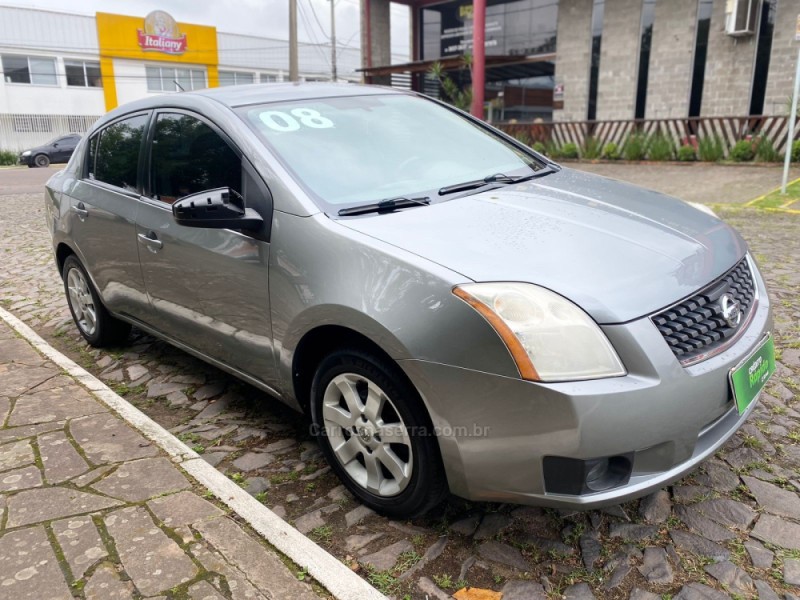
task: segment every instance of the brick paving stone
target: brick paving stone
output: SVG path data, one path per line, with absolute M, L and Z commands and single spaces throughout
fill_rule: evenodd
M 525 571 L 529 569 L 529 565 L 522 555 L 520 551 L 512 546 L 498 542 L 491 541 L 483 542 L 478 548 L 478 552 L 482 558 L 496 562 Z
M 29 466 L 0 474 L 0 492 L 5 492 L 40 487 L 43 485 L 40 470 L 35 466 Z
M 358 562 L 371 567 L 378 571 L 385 571 L 391 569 L 396 563 L 401 554 L 404 552 L 412 551 L 414 548 L 410 541 L 406 540 L 401 540 L 390 545 L 375 552 L 361 557 Z
M 169 527 L 176 527 L 195 523 L 225 514 L 219 508 L 190 491 L 184 491 L 154 499 L 147 502 L 147 506 L 159 520 Z
M 796 493 L 771 484 L 752 477 L 743 476 L 742 478 L 758 502 L 766 511 L 776 515 L 788 517 L 796 519 L 800 519 L 800 496 Z
M 260 593 L 254 585 L 250 583 L 244 574 L 240 569 L 226 561 L 217 551 L 213 551 L 198 543 L 191 546 L 191 552 L 207 571 L 217 573 L 225 578 L 233 600 L 267 600 L 267 597 Z M 268 599 L 273 600 L 274 596 Z
M 774 558 L 774 553 L 766 548 L 759 542 L 753 539 L 748 539 L 744 544 L 753 564 L 757 568 L 766 569 L 771 568 Z
M 793 558 L 784 558 L 783 574 L 784 580 L 787 584 L 795 586 L 800 586 L 800 560 Z
M 0 447 L 0 472 L 34 463 L 34 457 L 33 450 L 29 441 L 20 441 L 15 443 L 11 443 Z
M 8 516 L 7 527 L 9 528 L 58 519 L 69 516 L 93 512 L 120 505 L 119 501 L 107 497 L 63 487 L 51 487 L 39 489 L 27 490 L 18 493 L 8 499 Z
M 703 556 L 719 561 L 728 559 L 731 552 L 721 545 L 696 534 L 676 529 L 672 529 L 669 534 L 675 546 L 682 550 L 689 552 L 696 555 Z
M 195 584 L 194 584 L 188 588 L 188 592 L 190 600 L 226 600 L 224 596 L 219 593 L 211 584 L 206 581 L 201 581 Z
M 91 468 L 74 448 L 63 431 L 58 431 L 40 435 L 37 439 L 38 446 L 44 469 L 45 480 L 52 484 L 58 484 L 87 472 Z
M 290 598 L 298 600 L 318 599 L 308 584 L 297 580 L 274 554 L 267 552 L 263 546 L 246 534 L 227 517 L 197 523 L 195 528 L 205 539 L 246 575 L 249 580 L 260 590 L 268 590 L 273 598 Z
M 105 408 L 81 388 L 74 386 L 65 387 L 45 390 L 37 393 L 27 394 L 18 398 L 8 420 L 8 426 L 16 426 L 61 420 L 80 416 L 106 412 Z
M 16 600 L 72 600 L 72 595 L 59 567 L 56 557 L 43 526 L 37 526 L 6 533 L 0 539 L 0 588 L 2 596 Z
M 503 587 L 501 591 L 503 600 L 547 600 L 548 597 L 542 585 L 531 581 L 509 581 Z
M 11 427 L 4 429 L 0 429 L 0 444 L 4 444 L 11 441 L 18 441 L 41 433 L 63 429 L 67 421 L 54 421 L 56 422 L 43 423 L 32 425 L 16 427 Z M 0 447 L 0 455 L 2 455 L 2 447 Z
M 791 550 L 800 550 L 800 525 L 769 515 L 765 514 L 760 517 L 751 533 L 752 536 L 762 541 Z
M 666 551 L 662 548 L 657 548 L 652 547 L 644 549 L 644 556 L 643 565 L 638 568 L 641 574 L 646 578 L 649 583 L 656 585 L 664 585 L 671 584 L 673 580 L 673 572 L 668 560 Z
M 143 507 L 126 507 L 113 512 L 105 517 L 104 521 L 109 533 L 114 540 L 119 556 L 126 572 L 131 578 L 137 589 L 144 595 L 154 595 L 190 580 L 197 574 L 197 568 L 184 551 L 155 524 Z
M 4 373 L 2 377 L 2 387 L 0 387 L 0 391 L 4 396 L 15 397 L 26 392 L 32 388 L 51 378 L 58 374 L 57 370 L 49 366 L 47 367 L 26 367 L 14 368 Z
M 90 461 L 97 465 L 106 463 L 119 462 L 154 456 L 158 454 L 158 450 L 152 443 L 113 414 L 107 413 L 79 419 L 75 419 L 70 422 L 70 431 L 75 441 L 79 445 Z
M 89 485 L 97 480 L 113 469 L 115 465 L 103 465 L 73 479 L 72 482 L 76 487 L 84 487 Z
M 705 566 L 705 571 L 711 575 L 728 589 L 738 594 L 748 596 L 752 593 L 754 586 L 752 578 L 746 572 L 729 561 L 728 560 Z
M 232 465 L 241 471 L 247 472 L 255 470 L 261 469 L 274 462 L 275 458 L 271 454 L 250 452 L 233 461 Z
M 87 570 L 100 560 L 107 557 L 108 553 L 95 524 L 90 516 L 82 516 L 56 521 L 52 523 L 53 532 L 64 554 L 66 560 L 75 579 L 82 579 Z
M 345 520 L 347 528 L 349 528 L 359 524 L 367 518 L 375 514 L 373 510 L 363 505 L 360 505 L 345 514 Z
M 118 573 L 109 565 L 101 565 L 90 577 L 84 589 L 86 600 L 128 600 L 134 598 L 133 587 L 129 581 L 123 582 L 119 577 Z
M 164 494 L 190 488 L 191 484 L 181 472 L 165 457 L 156 457 L 136 460 L 122 464 L 112 473 L 90 487 L 109 496 L 130 502 L 136 502 Z

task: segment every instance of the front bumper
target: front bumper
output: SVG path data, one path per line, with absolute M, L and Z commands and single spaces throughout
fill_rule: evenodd
M 18 164 L 23 165 L 29 166 L 32 164 L 32 160 L 33 156 L 29 155 L 25 156 L 19 155 L 18 158 Z
M 418 360 L 398 361 L 420 392 L 429 409 L 438 438 L 451 492 L 470 500 L 510 502 L 555 507 L 587 509 L 619 503 L 649 493 L 681 477 L 714 452 L 741 427 L 755 407 L 756 400 L 739 416 L 729 390 L 728 373 L 763 340 L 772 327 L 771 307 L 763 282 L 757 270 L 754 274 L 760 297 L 751 321 L 735 344 L 713 357 L 684 369 L 648 317 L 625 324 L 602 327 L 629 371 L 625 377 L 552 384 L 543 384 Z M 617 455 L 632 455 L 632 473 L 628 483 L 605 491 L 580 495 L 547 493 L 542 460 L 548 455 L 585 460 Z

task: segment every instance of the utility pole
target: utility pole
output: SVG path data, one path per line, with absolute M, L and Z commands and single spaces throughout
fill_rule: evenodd
M 298 59 L 297 17 L 297 0 L 289 0 L 289 80 L 295 82 L 299 80 Z
M 337 81 L 336 47 L 335 11 L 335 0 L 330 0 L 331 10 L 331 55 L 332 77 L 333 82 Z

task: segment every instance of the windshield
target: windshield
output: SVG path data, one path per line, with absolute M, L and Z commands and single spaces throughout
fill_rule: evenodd
M 318 99 L 243 107 L 239 112 L 312 195 L 324 211 L 333 212 L 345 207 L 392 198 L 430 195 L 435 202 L 440 188 L 501 173 L 507 175 L 527 175 L 543 166 L 533 157 L 456 113 L 431 101 L 410 95 L 389 94 Z

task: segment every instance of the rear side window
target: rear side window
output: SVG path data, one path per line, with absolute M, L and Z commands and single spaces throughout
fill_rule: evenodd
M 241 161 L 234 150 L 206 123 L 189 115 L 173 113 L 158 114 L 151 156 L 152 197 L 170 204 L 182 197 L 214 188 L 227 187 L 242 193 Z
M 137 191 L 137 181 L 138 163 L 142 137 L 147 121 L 147 115 L 140 115 L 119 121 L 107 127 L 100 132 L 98 140 L 91 140 L 89 156 L 89 177 L 96 180 L 133 192 Z

